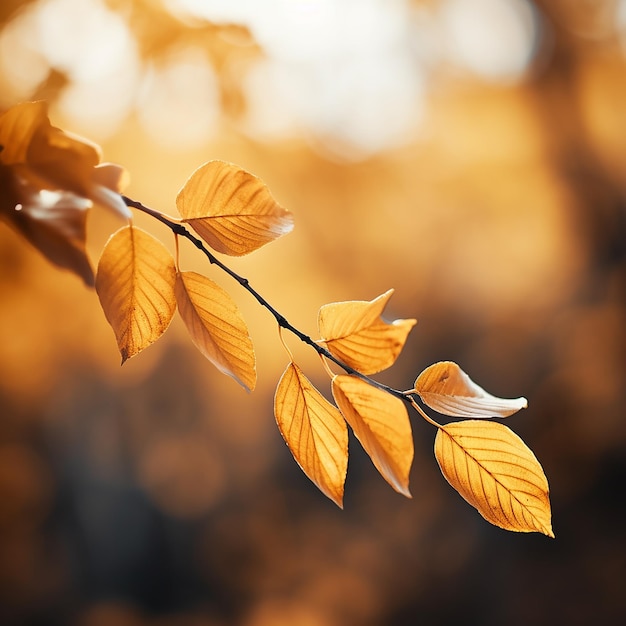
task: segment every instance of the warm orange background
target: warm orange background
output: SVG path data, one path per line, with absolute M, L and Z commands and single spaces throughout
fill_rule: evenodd
M 192 2 L 132 0 L 3 1 L 0 11 L 0 108 L 37 97 L 50 100 L 52 122 L 101 143 L 105 159 L 127 166 L 133 179 L 127 195 L 172 214 L 176 192 L 195 168 L 211 158 L 232 161 L 261 177 L 296 220 L 295 232 L 249 257 L 228 261 L 295 325 L 315 336 L 317 309 L 329 301 L 372 298 L 394 287 L 389 316 L 419 318 L 399 362 L 379 378 L 400 389 L 408 389 L 421 369 L 438 360 L 455 360 L 484 388 L 503 397 L 527 396 L 530 408 L 506 421 L 536 453 L 550 481 L 556 539 L 508 533 L 489 525 L 445 483 L 432 456 L 433 427 L 413 415 L 416 456 L 411 477 L 412 501 L 390 490 L 352 439 L 344 512 L 321 495 L 299 470 L 281 439 L 272 416 L 273 389 L 287 362 L 270 315 L 190 248 L 183 253 L 184 268 L 204 272 L 228 288 L 243 310 L 257 349 L 259 388 L 248 396 L 195 352 L 178 320 L 155 346 L 120 367 L 114 339 L 93 294 L 75 277 L 51 267 L 6 226 L 0 226 L 0 618 L 2 624 L 315 626 L 445 624 L 617 624 L 626 619 L 626 416 L 626 1 L 478 0 L 332 2 L 319 0 L 253 3 L 205 2 L 205 18 L 190 13 Z M 290 337 L 289 345 L 311 379 L 327 391 L 327 378 L 312 352 Z M 93 214 L 89 227 L 93 260 L 118 223 L 108 215 Z M 168 230 L 138 215 L 137 222 L 171 245 Z

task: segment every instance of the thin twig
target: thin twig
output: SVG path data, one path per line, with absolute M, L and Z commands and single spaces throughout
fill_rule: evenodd
M 412 399 L 405 393 L 390 387 L 365 375 L 343 362 L 332 354 L 329 350 L 293 325 L 280 313 L 257 291 L 251 286 L 249 280 L 241 276 L 223 263 L 207 248 L 202 240 L 194 236 L 183 224 L 170 219 L 159 212 L 144 205 L 126 196 L 122 195 L 123 200 L 127 206 L 134 208 L 153 217 L 168 227 L 174 234 L 187 239 L 206 256 L 210 263 L 218 267 L 235 280 L 256 299 L 258 303 L 272 314 L 279 326 L 290 332 L 303 342 L 311 347 L 319 354 L 342 368 L 346 373 L 359 378 L 367 383 L 409 403 L 413 404 Z

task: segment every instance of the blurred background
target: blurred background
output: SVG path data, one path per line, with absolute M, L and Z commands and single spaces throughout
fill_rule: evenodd
M 287 362 L 272 319 L 253 299 L 184 245 L 181 267 L 203 272 L 226 287 L 241 306 L 257 349 L 259 387 L 249 395 L 203 360 L 176 319 L 163 339 L 120 368 L 114 337 L 92 292 L 76 277 L 50 266 L 6 225 L 0 226 L 0 618 L 2 624 L 101 626 L 407 626 L 415 624 L 618 624 L 626 620 L 626 217 L 626 0 L 104 0 L 3 0 L 0 9 L 0 109 L 24 100 L 48 99 L 52 123 L 101 143 L 105 160 L 123 164 L 132 174 L 128 196 L 175 215 L 175 194 L 195 168 L 211 158 L 234 162 L 264 179 L 279 202 L 295 213 L 295 232 L 249 257 L 227 261 L 295 325 L 315 337 L 317 309 L 330 301 L 373 298 L 394 287 L 388 317 L 419 318 L 398 363 L 379 378 L 399 389 L 409 389 L 420 370 L 438 360 L 455 360 L 478 383 L 497 396 L 529 398 L 529 408 L 506 421 L 536 453 L 550 481 L 556 539 L 505 532 L 488 524 L 447 485 L 433 457 L 434 428 L 412 415 L 416 450 L 409 501 L 387 486 L 352 437 L 344 512 L 319 493 L 294 463 L 273 421 L 274 388 Z M 288 337 L 298 363 L 326 394 L 329 382 L 312 351 Z M 118 221 L 95 212 L 90 219 L 89 245 L 94 262 Z M 137 221 L 170 246 L 169 230 L 138 215 Z

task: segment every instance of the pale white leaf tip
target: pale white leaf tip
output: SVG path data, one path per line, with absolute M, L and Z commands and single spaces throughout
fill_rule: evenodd
M 130 219 L 132 217 L 132 213 L 130 209 L 123 200 L 120 194 L 102 185 L 95 185 L 92 190 L 91 199 L 96 203 L 107 208 L 116 214 L 126 219 Z

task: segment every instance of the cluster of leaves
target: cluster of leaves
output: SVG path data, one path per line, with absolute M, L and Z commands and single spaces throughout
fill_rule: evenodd
M 410 498 L 409 475 L 414 453 L 409 406 L 436 428 L 435 455 L 445 479 L 488 521 L 507 530 L 542 533 L 553 537 L 547 479 L 532 451 L 508 427 L 484 418 L 506 417 L 527 406 L 525 398 L 503 399 L 492 396 L 472 381 L 454 362 L 439 362 L 421 371 L 410 391 L 396 391 L 370 377 L 395 363 L 416 320 L 404 319 L 387 322 L 382 316 L 393 289 L 370 301 L 349 301 L 324 305 L 318 313 L 319 340 L 314 340 L 294 327 L 243 279 L 214 256 L 213 251 L 232 256 L 247 255 L 293 229 L 292 214 L 280 206 L 262 181 L 234 165 L 218 161 L 207 162 L 193 173 L 175 199 L 180 218 L 169 217 L 122 195 L 123 168 L 100 164 L 97 148 L 50 125 L 44 103 L 28 103 L 12 108 L 0 118 L 0 182 L 2 186 L 0 213 L 55 264 L 71 269 L 95 287 L 106 317 L 114 331 L 123 362 L 155 342 L 166 331 L 177 309 L 196 347 L 214 365 L 250 392 L 256 385 L 256 357 L 246 323 L 231 296 L 203 274 L 180 270 L 178 254 L 180 237 L 189 240 L 215 265 L 230 275 L 276 318 L 280 334 L 284 328 L 317 351 L 331 379 L 333 405 L 307 378 L 285 345 L 290 360 L 276 388 L 274 411 L 279 430 L 298 464 L 319 489 L 341 508 L 347 469 L 349 426 L 382 476 L 396 491 Z M 100 258 L 95 278 L 85 252 L 85 212 L 94 204 L 103 204 L 129 221 L 109 238 Z M 175 238 L 176 259 L 156 237 L 133 225 L 130 207 L 148 214 L 170 228 Z M 442 425 L 427 414 L 421 404 L 443 415 L 465 419 Z M 342 368 L 343 374 L 333 374 L 330 362 Z
M 117 165 L 100 163 L 100 152 L 97 146 L 51 125 L 48 118 L 46 103 L 42 101 L 15 106 L 0 117 L 0 215 L 22 234 L 53 263 L 77 273 L 89 287 L 94 285 L 94 273 L 86 252 L 86 222 L 88 210 L 93 206 L 103 206 L 127 218 L 132 215 L 119 194 L 127 178 L 124 169 Z

